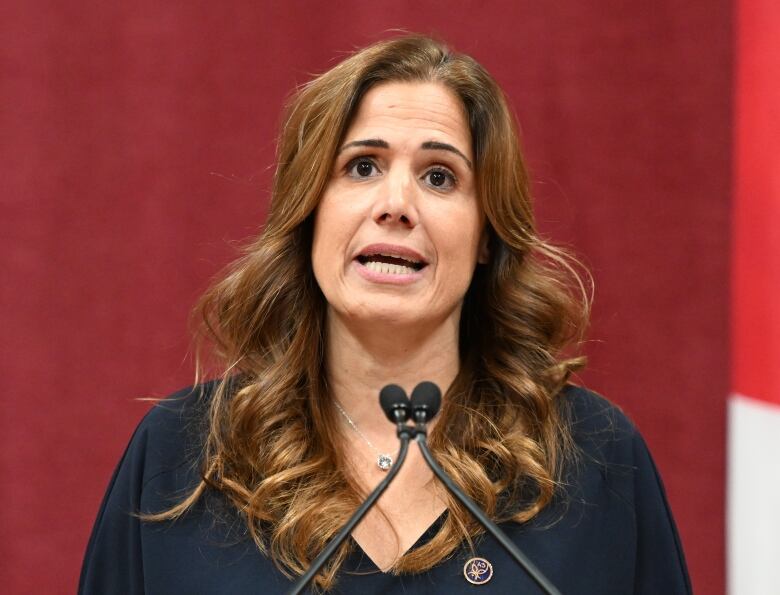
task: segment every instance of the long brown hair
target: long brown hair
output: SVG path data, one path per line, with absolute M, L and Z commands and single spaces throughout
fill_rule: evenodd
M 567 255 L 538 237 L 514 118 L 498 85 L 476 61 L 424 36 L 406 36 L 372 44 L 297 90 L 287 109 L 279 142 L 270 212 L 263 232 L 201 299 L 196 310 L 225 374 L 210 402 L 210 421 L 200 485 L 176 507 L 148 518 L 160 520 L 181 516 L 209 489 L 218 490 L 240 511 L 257 546 L 289 574 L 301 574 L 359 504 L 361 492 L 346 473 L 324 374 L 325 300 L 313 276 L 311 261 L 312 216 L 329 178 L 339 144 L 363 95 L 372 87 L 386 81 L 434 81 L 449 87 L 464 104 L 472 137 L 478 199 L 489 223 L 490 263 L 478 266 L 464 302 L 460 330 L 461 369 L 445 397 L 441 418 L 429 441 L 437 460 L 475 502 L 496 519 L 526 522 L 549 504 L 561 481 L 561 469 L 572 451 L 568 428 L 555 401 L 571 372 L 583 365 L 583 359 L 563 355 L 580 338 L 587 320 L 588 296 Z M 430 542 L 402 556 L 391 569 L 398 574 L 428 570 L 481 530 L 458 501 L 449 499 L 447 519 Z M 349 552 L 347 542 L 316 581 L 324 590 L 334 586 L 337 570 Z

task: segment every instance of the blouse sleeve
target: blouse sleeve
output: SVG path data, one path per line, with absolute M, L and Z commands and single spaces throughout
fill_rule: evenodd
M 110 482 L 98 514 L 86 551 L 79 582 L 79 594 L 84 595 L 115 593 L 124 593 L 131 595 L 144 593 L 143 564 L 140 523 L 138 516 L 146 455 L 147 441 L 147 431 L 142 423 L 134 434 Z
M 200 482 L 199 470 L 209 399 L 216 385 L 214 381 L 178 391 L 155 405 L 141 421 L 112 477 L 98 514 L 86 551 L 79 583 L 79 594 L 84 595 L 118 593 L 133 595 L 149 591 L 159 576 L 155 575 L 152 567 L 158 560 L 163 542 L 158 531 L 150 530 L 150 523 L 141 520 L 140 514 L 144 512 L 158 512 L 168 509 L 183 494 L 191 492 Z
M 638 432 L 634 431 L 634 458 L 635 464 L 634 485 L 635 511 L 637 527 L 637 540 L 634 595 L 675 594 L 691 594 L 692 590 L 681 543 L 670 509 L 662 481 L 644 440 Z

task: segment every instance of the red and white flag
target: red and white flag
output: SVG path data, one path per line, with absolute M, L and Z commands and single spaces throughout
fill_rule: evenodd
M 757 595 L 780 594 L 780 3 L 776 0 L 737 0 L 737 13 L 735 124 L 735 170 L 732 326 L 733 391 L 729 401 L 728 506 L 728 588 L 731 595 Z

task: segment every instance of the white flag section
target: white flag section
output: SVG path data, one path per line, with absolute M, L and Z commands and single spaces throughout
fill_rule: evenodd
M 728 590 L 731 595 L 763 595 L 780 594 L 780 405 L 734 394 L 729 401 L 729 450 L 728 454 L 729 480 L 727 495 L 728 523 Z

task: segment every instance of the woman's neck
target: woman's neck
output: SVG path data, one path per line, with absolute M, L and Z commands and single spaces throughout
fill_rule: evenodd
M 410 394 L 413 388 L 423 380 L 434 382 L 445 392 L 457 375 L 459 367 L 458 336 L 458 317 L 449 317 L 442 323 L 433 328 L 381 328 L 347 323 L 330 311 L 327 320 L 327 352 L 326 370 L 331 396 L 339 401 L 354 422 L 365 432 L 394 435 L 393 427 L 385 419 L 377 402 L 380 389 L 390 383 L 400 385 Z

